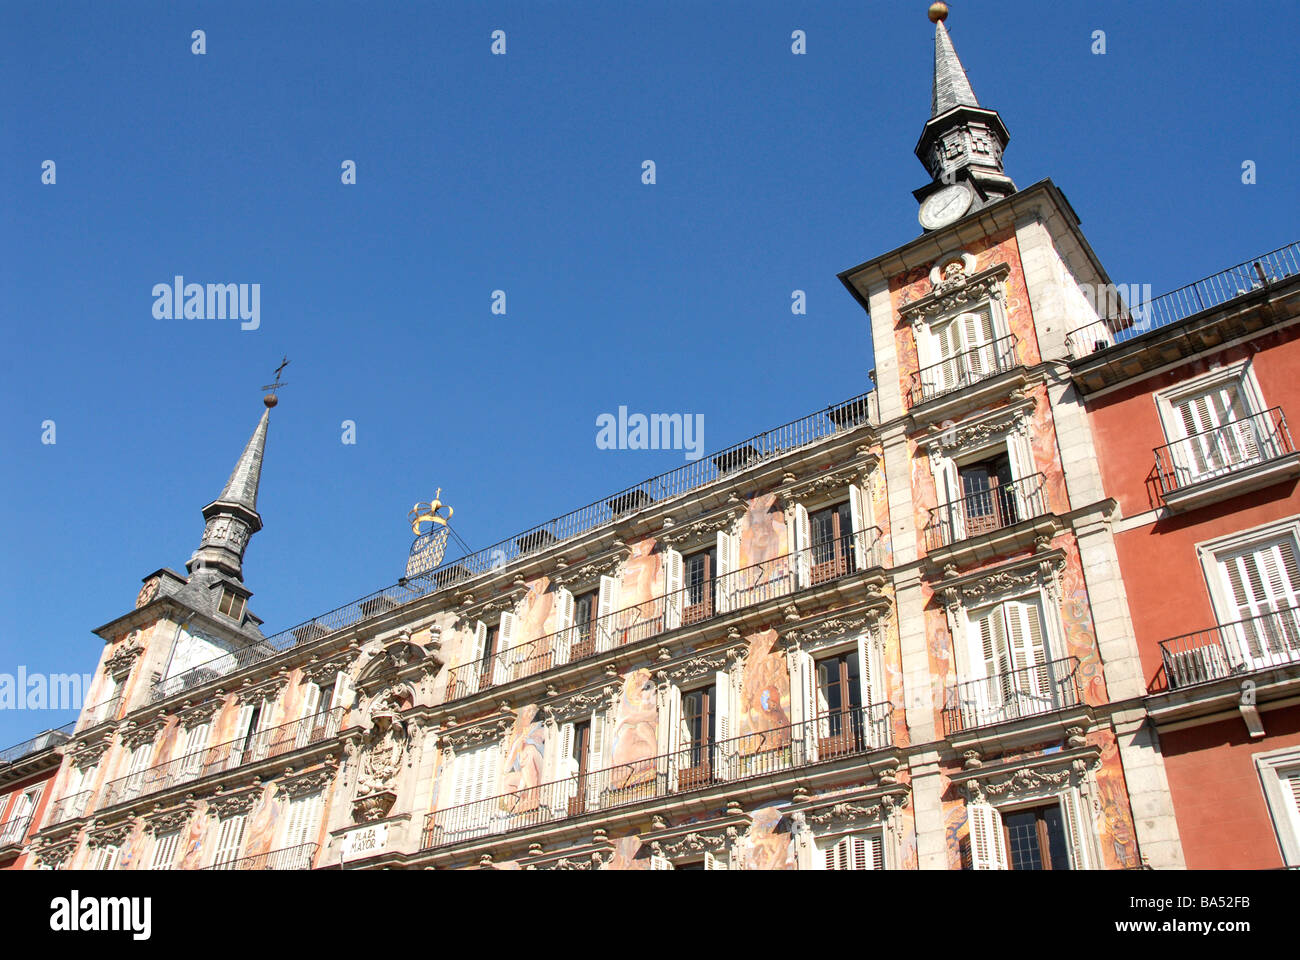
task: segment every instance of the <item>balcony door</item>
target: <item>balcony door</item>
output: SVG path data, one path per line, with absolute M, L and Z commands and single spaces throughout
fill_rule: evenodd
M 1222 632 L 1231 665 L 1253 670 L 1300 659 L 1300 571 L 1297 561 L 1297 546 L 1293 535 L 1287 534 L 1220 557 L 1218 561 L 1226 597 L 1231 604 L 1229 618 L 1236 623 Z
M 678 773 L 677 781 L 679 790 L 687 790 L 709 783 L 713 778 L 713 747 L 717 740 L 717 719 L 718 687 L 714 685 L 682 693 L 681 701 L 681 726 L 679 734 Z
M 1064 705 L 1052 676 L 1041 603 L 1037 597 L 1003 603 L 971 614 L 971 680 L 962 684 L 961 706 L 964 726 L 980 726 L 1049 711 Z
M 709 619 L 713 615 L 715 606 L 715 583 L 718 556 L 716 548 L 710 548 L 684 557 L 684 592 L 682 620 L 683 626 Z
M 1172 402 L 1174 435 L 1170 452 L 1176 486 L 1182 486 L 1229 472 L 1234 469 L 1263 459 L 1262 448 L 1267 445 L 1267 439 L 1256 435 L 1256 419 L 1251 419 L 1251 409 L 1241 380 L 1235 379 Z
M 923 396 L 937 396 L 979 381 L 993 374 L 997 370 L 993 353 L 994 332 L 991 315 L 986 311 L 962 314 L 935 330 L 934 337 L 938 363 L 928 374 L 926 382 L 922 384 Z
M 847 501 L 839 505 L 814 512 L 809 514 L 811 565 L 810 583 L 814 585 L 843 576 L 855 567 L 853 551 L 853 525 L 850 505 Z
M 854 649 L 815 660 L 814 666 L 816 682 L 816 714 L 815 729 L 817 758 L 821 760 L 861 752 L 865 745 L 865 735 L 863 692 L 863 656 L 860 650 Z
M 1015 499 L 1010 455 L 1004 452 L 994 457 L 958 467 L 961 502 L 959 512 L 965 537 L 970 537 L 1018 523 L 1020 515 Z

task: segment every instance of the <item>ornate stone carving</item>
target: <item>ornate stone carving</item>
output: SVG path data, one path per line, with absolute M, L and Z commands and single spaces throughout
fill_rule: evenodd
M 128 641 L 112 654 L 105 662 L 105 674 L 116 678 L 120 678 L 129 673 L 136 660 L 144 653 L 143 647 L 133 641 Z
M 219 793 L 208 799 L 208 812 L 216 815 L 218 819 L 225 819 L 235 816 L 247 814 L 252 808 L 261 795 L 261 785 L 259 780 L 255 780 L 252 787 L 229 793 Z
M 580 564 L 566 566 L 556 570 L 551 577 L 551 583 L 564 587 L 597 582 L 601 576 L 613 576 L 620 568 L 626 557 L 626 551 L 621 551 L 615 554 Z
M 196 804 L 192 797 L 188 797 L 185 802 L 179 805 L 169 807 L 155 806 L 154 810 L 146 814 L 144 818 L 144 829 L 155 836 L 182 829 L 187 825 L 195 812 Z
M 747 507 L 742 504 L 740 508 L 731 508 L 722 513 L 699 519 L 687 524 L 668 527 L 660 531 L 656 539 L 661 543 L 674 547 L 704 539 L 719 532 L 732 532 Z
M 277 787 L 279 794 L 291 799 L 312 794 L 327 788 L 334 782 L 338 772 L 337 761 L 331 758 L 322 766 L 303 773 L 294 774 L 291 770 L 286 770 L 285 777 L 278 782 Z
M 178 721 L 183 730 L 189 730 L 204 723 L 209 722 L 214 715 L 221 710 L 224 705 L 224 699 L 218 695 L 207 700 L 196 703 L 188 700 L 182 704 L 178 715 Z
M 121 846 L 134 830 L 134 821 L 126 820 L 106 826 L 92 825 L 87 838 L 87 843 L 92 849 L 104 846 Z
M 370 710 L 370 726 L 360 745 L 360 762 L 353 804 L 354 822 L 360 822 L 381 819 L 386 816 L 396 800 L 396 781 L 406 759 L 409 746 L 408 724 L 397 711 L 406 695 L 400 687 L 382 691 L 375 699 Z
M 166 718 L 160 715 L 142 723 L 131 721 L 120 731 L 121 740 L 126 749 L 133 751 L 147 744 L 153 743 L 157 735 L 165 726 Z
M 681 685 L 695 679 L 707 676 L 728 667 L 734 660 L 733 647 L 695 656 L 659 670 L 655 672 L 655 679 L 660 687 L 670 684 Z
M 969 277 L 964 267 L 961 276 L 953 276 L 951 282 L 943 283 L 929 294 L 899 308 L 900 317 L 914 326 L 925 323 L 988 301 L 1001 301 L 1004 296 L 1003 282 L 1009 276 L 1010 266 L 1004 263 Z
M 83 741 L 75 745 L 70 752 L 73 765 L 85 770 L 97 764 L 111 746 L 114 738 L 114 731 L 109 729 L 94 738 Z
M 607 686 L 599 690 L 581 691 L 561 700 L 541 705 L 542 712 L 548 722 L 562 724 L 587 715 L 604 707 L 608 702 L 611 696 L 617 693 L 617 688 Z
M 57 870 L 65 869 L 77 847 L 76 837 L 63 840 L 50 842 L 34 841 L 32 847 L 32 851 L 41 864 Z
M 288 679 L 287 672 L 283 671 L 264 681 L 254 682 L 250 679 L 236 693 L 239 704 L 250 704 L 265 700 L 273 702 L 287 685 Z

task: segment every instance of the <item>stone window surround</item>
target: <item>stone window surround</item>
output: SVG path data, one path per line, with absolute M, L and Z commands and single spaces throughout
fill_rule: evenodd
M 740 848 L 746 832 L 752 824 L 752 816 L 743 809 L 739 801 L 733 800 L 728 802 L 724 816 L 703 820 L 696 820 L 669 826 L 662 814 L 655 814 L 652 820 L 652 828 L 639 834 L 642 850 L 648 851 L 647 856 L 664 858 L 674 865 L 698 862 L 707 852 L 724 863 L 727 869 L 738 869 L 741 863 Z
M 1005 307 L 1006 285 L 1011 270 L 1010 263 L 1003 262 L 976 274 L 969 273 L 974 266 L 973 258 L 961 251 L 952 251 L 935 260 L 931 270 L 932 285 L 939 268 L 959 257 L 963 260 L 965 268 L 960 280 L 935 284 L 930 293 L 899 308 L 900 319 L 911 326 L 918 355 L 918 370 L 939 362 L 933 328 L 960 315 L 988 307 L 995 341 L 1011 333 Z
M 943 580 L 935 586 L 935 596 L 942 602 L 952 642 L 958 685 L 969 675 L 971 662 L 970 612 L 1030 596 L 1037 596 L 1043 612 L 1045 656 L 1049 662 L 1065 655 L 1065 629 L 1061 613 L 1062 577 L 1066 559 L 1064 549 L 1051 549 L 1047 541 L 1039 542 L 1040 551 L 1031 556 L 982 570 L 975 574 Z
M 900 862 L 903 833 L 901 826 L 901 811 L 911 803 L 911 791 L 909 786 L 893 782 L 892 778 L 878 785 L 811 797 L 798 794 L 784 812 L 792 819 L 797 864 L 802 870 L 815 869 L 816 841 L 875 831 L 881 837 L 886 870 L 897 868 Z
M 1231 598 L 1226 595 L 1219 566 L 1219 557 L 1267 540 L 1290 535 L 1294 538 L 1297 550 L 1300 551 L 1300 514 L 1272 520 L 1260 525 L 1223 536 L 1197 543 L 1195 548 L 1201 565 L 1217 624 L 1235 623 L 1239 618 Z
M 962 464 L 977 461 L 1002 448 L 1006 449 L 1011 462 L 1013 481 L 1020 481 L 1038 472 L 1032 450 L 1030 420 L 1037 403 L 1032 396 L 1021 390 L 1012 391 L 1012 403 L 995 409 L 978 413 L 950 426 L 931 425 L 928 432 L 916 440 L 918 449 L 928 458 L 935 487 L 937 505 L 941 506 L 956 501 L 942 498 L 946 495 L 942 479 L 950 469 L 954 471 Z
M 1292 809 L 1300 799 L 1294 801 L 1286 795 L 1281 783 L 1281 773 L 1300 769 L 1300 747 L 1292 746 L 1253 755 L 1252 759 L 1259 775 L 1266 804 L 1279 846 L 1280 853 L 1285 865 L 1294 868 L 1300 865 L 1300 813 L 1291 813 Z
M 1201 393 L 1224 384 L 1235 383 L 1239 386 L 1246 408 L 1246 416 L 1258 415 L 1268 409 L 1264 402 L 1263 393 L 1253 369 L 1253 357 L 1249 357 L 1197 375 L 1193 376 L 1151 394 L 1162 429 L 1165 443 L 1173 443 L 1182 438 L 1182 425 L 1177 420 L 1174 405 L 1186 396 Z

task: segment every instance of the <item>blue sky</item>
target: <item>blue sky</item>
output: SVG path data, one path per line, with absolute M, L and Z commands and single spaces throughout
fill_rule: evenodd
M 260 506 L 265 522 L 244 563 L 254 609 L 273 632 L 394 582 L 411 540 L 405 511 L 441 486 L 459 534 L 479 548 L 684 462 L 682 452 L 597 450 L 595 417 L 618 410 L 703 414 L 709 451 L 864 391 L 872 364 L 866 318 L 835 274 L 918 236 L 913 190 L 928 178 L 911 151 L 928 115 L 933 34 L 922 2 L 527 2 L 357 3 L 7 3 L 0 7 L 0 289 L 5 335 L 0 493 L 8 507 L 0 565 L 0 672 L 89 672 L 103 643 L 89 630 L 130 610 L 142 576 L 163 565 L 180 570 L 200 538 L 200 508 L 217 494 L 261 412 L 259 388 L 285 353 L 289 385 L 272 417 Z M 1049 176 L 1066 192 L 1112 279 L 1165 291 L 1296 239 L 1294 38 L 1277 26 L 1275 3 L 955 2 L 948 25 L 982 103 L 1000 111 L 1012 134 L 1006 168 L 1022 187 Z M 232 320 L 155 320 L 151 288 L 179 274 L 195 282 L 261 283 L 261 328 L 249 332 Z M 72 718 L 69 712 L 0 711 L 0 747 Z M 807 291 L 808 315 L 790 314 L 793 289 Z M 506 30 L 507 55 L 489 54 L 492 30 Z M 807 31 L 807 55 L 791 55 L 792 30 Z M 357 184 L 340 184 L 342 161 L 357 162 Z M 507 292 L 506 316 L 490 313 L 494 289 Z M 206 55 L 190 53 L 193 29 L 206 31 Z M 342 444 L 342 420 L 356 421 L 357 444 Z M 1107 54 L 1090 53 L 1095 29 L 1106 30 Z M 41 184 L 42 161 L 56 161 L 57 183 Z M 1258 184 L 1241 184 L 1243 161 L 1256 162 Z M 657 184 L 640 183 L 645 159 L 657 163 Z M 56 421 L 56 444 L 41 444 L 44 420 Z

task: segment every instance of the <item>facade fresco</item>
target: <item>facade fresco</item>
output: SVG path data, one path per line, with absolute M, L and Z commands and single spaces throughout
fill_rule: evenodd
M 652 782 L 656 773 L 654 759 L 658 752 L 658 709 L 656 688 L 649 670 L 643 668 L 632 672 L 623 678 L 622 691 L 617 708 L 616 721 L 610 737 L 609 754 L 612 767 L 619 768 L 611 773 L 610 786 L 615 789 Z
M 772 628 L 749 635 L 738 701 L 735 712 L 735 735 L 746 738 L 739 746 L 742 753 L 751 753 L 786 745 L 790 739 L 790 675 L 786 654 L 778 648 L 778 633 Z M 774 731 L 770 736 L 750 738 L 750 734 L 763 734 Z

